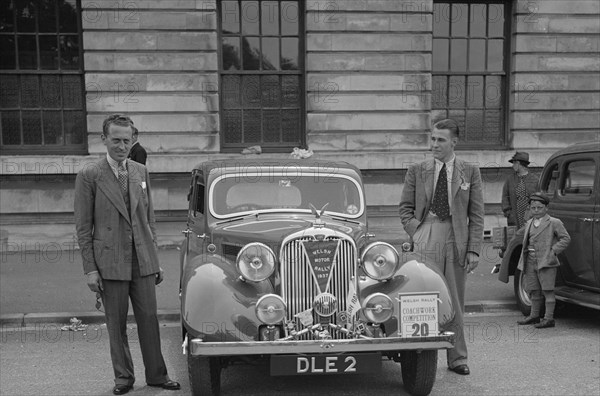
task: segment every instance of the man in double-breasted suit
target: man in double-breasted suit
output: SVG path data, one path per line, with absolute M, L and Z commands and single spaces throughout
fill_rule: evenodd
M 148 170 L 142 165 L 127 159 L 132 140 L 132 122 L 127 116 L 113 115 L 104 120 L 102 140 L 107 149 L 107 155 L 91 166 L 87 166 L 78 173 L 76 180 L 74 209 L 77 235 L 83 258 L 83 264 L 88 286 L 92 291 L 100 293 L 104 304 L 111 356 L 115 377 L 114 395 L 125 394 L 131 390 L 135 381 L 133 365 L 127 339 L 127 315 L 130 298 L 133 307 L 145 369 L 146 382 L 150 385 L 172 390 L 181 388 L 178 383 L 169 379 L 161 351 L 155 287 L 164 278 L 158 262 L 154 216 Z
M 464 299 L 466 275 L 477 267 L 483 234 L 484 208 L 481 177 L 479 168 L 457 158 L 454 153 L 454 148 L 458 140 L 459 128 L 455 121 L 448 119 L 435 123 L 431 136 L 431 148 L 434 158 L 410 166 L 407 172 L 399 207 L 401 221 L 406 231 L 413 239 L 415 252 L 421 255 L 422 259 L 437 266 L 445 276 L 455 309 L 455 318 L 447 329 L 457 333 L 455 347 L 447 351 L 447 361 L 449 369 L 461 375 L 468 375 L 470 371 L 467 362 L 467 350 L 463 327 Z

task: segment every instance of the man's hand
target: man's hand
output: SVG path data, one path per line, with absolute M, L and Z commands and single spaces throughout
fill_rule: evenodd
M 471 273 L 475 268 L 477 268 L 479 261 L 479 256 L 475 253 L 471 252 L 467 252 L 466 257 L 466 264 L 465 269 L 467 273 Z
M 159 272 L 154 275 L 156 276 L 155 283 L 156 285 L 160 284 L 164 279 L 164 273 L 163 269 L 159 267 Z
M 102 292 L 103 290 L 103 285 L 101 275 L 96 271 L 87 274 L 87 284 L 91 291 L 96 292 Z

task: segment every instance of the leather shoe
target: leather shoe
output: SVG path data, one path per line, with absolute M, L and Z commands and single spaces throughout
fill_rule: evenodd
M 147 384 L 150 386 L 155 387 L 159 387 L 168 390 L 178 390 L 180 389 L 180 385 L 179 383 L 175 381 L 170 380 L 160 384 Z
M 534 317 L 528 316 L 523 320 L 517 321 L 518 325 L 524 325 L 535 324 L 540 323 L 540 318 L 538 317 Z
M 554 319 L 542 319 L 541 322 L 535 325 L 535 328 L 546 328 L 555 327 L 555 323 Z
M 461 375 L 468 375 L 470 374 L 470 370 L 468 366 L 466 364 L 462 364 L 452 368 L 449 368 L 449 370 Z
M 116 395 L 122 395 L 127 393 L 131 390 L 133 389 L 133 385 L 115 385 L 115 386 L 113 389 L 113 394 Z

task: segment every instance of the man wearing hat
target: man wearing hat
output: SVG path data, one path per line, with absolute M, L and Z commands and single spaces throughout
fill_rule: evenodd
M 512 167 L 514 171 L 507 179 L 503 187 L 502 200 L 502 208 L 504 215 L 507 219 L 508 226 L 515 226 L 519 229 L 524 226 L 530 215 L 528 211 L 528 203 L 530 195 L 537 190 L 537 176 L 530 173 L 528 167 L 529 163 L 529 154 L 526 152 L 516 152 L 509 162 L 513 163 Z

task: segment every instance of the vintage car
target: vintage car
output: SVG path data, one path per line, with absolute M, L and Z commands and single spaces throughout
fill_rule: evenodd
M 429 394 L 435 380 L 438 349 L 452 348 L 455 335 L 442 327 L 453 318 L 454 312 L 446 283 L 437 270 L 415 258 L 414 253 L 399 251 L 390 244 L 377 241 L 367 228 L 366 198 L 360 171 L 350 164 L 310 160 L 250 160 L 242 159 L 203 163 L 192 170 L 189 194 L 189 216 L 181 253 L 181 279 L 180 287 L 183 348 L 188 357 L 189 380 L 194 395 L 220 393 L 220 371 L 233 362 L 247 362 L 254 359 L 269 359 L 270 375 L 314 375 L 374 372 L 380 369 L 383 357 L 400 363 L 404 387 L 413 395 Z
M 600 143 L 596 141 L 576 144 L 560 150 L 551 156 L 546 163 L 540 176 L 539 188 L 550 200 L 548 213 L 562 221 L 571 237 L 571 244 L 558 257 L 560 265 L 557 275 L 555 290 L 556 300 L 600 310 Z M 510 276 L 514 276 L 514 290 L 517 302 L 523 314 L 528 315 L 531 308 L 531 302 L 523 284 L 523 274 L 517 267 L 522 248 L 525 226 L 518 231 L 513 228 L 494 229 L 494 239 L 496 247 L 500 249 L 501 263 L 498 267 L 500 281 L 508 283 Z

